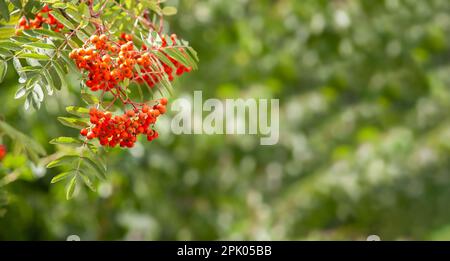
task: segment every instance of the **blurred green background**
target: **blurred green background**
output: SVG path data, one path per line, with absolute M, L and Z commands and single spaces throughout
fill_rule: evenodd
M 369 234 L 377 234 L 384 240 L 450 240 L 450 2 L 446 0 L 339 0 L 331 1 L 245 0 L 223 1 L 222 0 L 169 1 L 178 7 L 179 14 L 168 19 L 171 24 L 170 30 L 189 40 L 200 56 L 199 70 L 185 75 L 175 83 L 176 96 L 192 95 L 194 90 L 203 90 L 203 98 L 278 98 L 280 102 L 280 140 L 276 146 L 260 146 L 258 136 L 188 135 L 177 136 L 169 132 L 170 117 L 166 116 L 157 124 L 161 137 L 151 143 L 143 141 L 133 150 L 113 150 L 107 156 L 109 179 L 99 185 L 97 194 L 82 188 L 74 199 L 66 201 L 63 183 L 50 185 L 51 178 L 59 172 L 28 162 L 22 155 L 11 152 L 2 162 L 1 173 L 3 179 L 12 174 L 17 176 L 14 181 L 0 187 L 1 196 L 0 240 L 65 240 L 68 235 L 77 234 L 84 240 L 353 240 L 364 240 Z M 6 81 L 0 85 L 1 115 L 8 123 L 39 141 L 50 156 L 56 149 L 47 142 L 53 137 L 77 134 L 58 123 L 55 116 L 64 115 L 65 105 L 81 105 L 76 77 L 71 78 L 74 86 L 49 98 L 41 111 L 24 111 L 23 100 L 14 100 L 18 77 L 11 70 Z

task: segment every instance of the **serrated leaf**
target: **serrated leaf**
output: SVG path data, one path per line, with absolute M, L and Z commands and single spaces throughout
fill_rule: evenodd
M 78 43 L 73 40 L 68 40 L 67 43 L 72 49 L 75 49 L 80 47 Z M 74 39 L 73 37 L 72 39 Z
M 8 50 L 12 50 L 17 51 L 22 49 L 22 47 L 18 44 L 14 42 L 7 40 L 2 40 L 4 41 L 0 41 L 0 47 L 4 48 Z
M 68 127 L 79 129 L 81 129 L 89 126 L 88 123 L 85 122 L 78 119 L 66 117 L 58 117 L 57 119 L 64 125 Z
M 52 95 L 53 93 L 54 86 L 53 81 L 48 71 L 48 70 L 43 69 L 42 72 L 44 77 L 42 79 L 43 84 L 47 90 L 48 95 Z
M 81 92 L 81 96 L 84 101 L 88 104 L 98 104 L 99 102 L 98 98 L 97 97 L 87 93 L 83 92 L 82 94 Z
M 89 116 L 89 109 L 82 107 L 73 106 L 69 106 L 65 108 L 67 112 L 72 114 L 78 116 L 82 117 Z
M 163 48 L 164 52 L 171 57 L 181 63 L 185 66 L 187 67 L 191 67 L 195 68 L 196 66 L 195 62 L 188 58 L 188 56 L 176 48 Z
M 11 52 L 10 52 L 7 50 L 3 48 L 0 48 L 0 55 L 4 58 L 6 58 L 12 56 Z
M 192 57 L 193 57 L 196 62 L 199 62 L 198 54 L 197 53 L 192 47 L 188 46 L 186 46 L 186 48 L 190 53 Z
M 80 173 L 81 176 L 84 183 L 91 191 L 95 192 L 96 190 L 96 189 L 88 176 L 84 174 Z
M 168 16 L 175 15 L 177 13 L 177 9 L 174 7 L 171 6 L 167 6 L 162 9 L 162 13 L 163 15 Z
M 67 73 L 68 73 L 67 65 L 62 62 L 63 61 L 57 60 L 54 65 L 55 65 L 56 70 L 62 74 L 60 74 L 61 78 L 65 78 L 63 76 Z
M 70 8 L 69 7 L 66 11 L 66 12 L 72 20 L 73 19 L 76 23 L 80 23 L 82 19 L 80 14 L 76 11 Z
M 12 40 L 19 43 L 28 43 L 32 42 L 32 38 L 23 36 L 14 36 L 10 38 Z
M 74 190 L 75 192 L 76 184 L 77 177 L 75 174 L 70 181 L 68 186 L 67 188 L 66 195 L 66 199 L 68 200 L 72 198 L 73 196 Z
M 53 139 L 48 143 L 52 144 L 69 145 L 79 145 L 84 144 L 82 143 L 84 142 L 79 139 L 71 137 L 59 137 L 54 139 Z
M 87 157 L 82 157 L 83 160 L 99 174 L 100 174 L 100 177 L 105 178 L 106 178 L 106 169 L 100 164 L 92 160 L 91 158 Z
M 62 85 L 62 81 L 58 73 L 55 68 L 55 65 L 48 70 L 51 77 L 53 83 L 53 87 L 58 90 L 61 90 Z
M 23 86 L 19 88 L 16 92 L 14 98 L 17 99 L 18 99 L 24 96 L 27 92 L 26 86 Z
M 35 107 L 35 110 L 39 110 L 41 105 L 41 102 L 38 95 L 33 91 L 32 90 L 31 95 L 29 94 L 26 98 L 31 97 L 31 103 L 34 109 Z
M 65 39 L 63 35 L 47 29 L 33 29 L 32 32 L 39 35 L 46 36 L 58 39 Z M 27 30 L 22 31 L 26 34 Z
M 50 14 L 51 14 L 61 23 L 66 27 L 69 29 L 74 30 L 75 28 L 75 26 L 66 18 L 59 12 L 57 11 L 51 11 Z
M 78 155 L 65 155 L 61 157 L 48 163 L 46 167 L 48 168 L 52 168 L 64 165 L 70 165 L 77 161 L 76 160 L 80 158 Z
M 60 78 L 61 82 L 61 88 L 65 88 L 67 87 L 67 83 L 65 77 L 65 73 L 67 73 L 68 72 L 63 69 L 68 69 L 64 66 L 66 65 L 61 65 L 60 66 L 59 61 L 55 61 L 57 62 L 53 63 L 56 71 Z
M 169 58 L 167 58 L 167 56 L 163 53 L 157 50 L 154 53 L 159 60 L 163 63 L 173 68 L 175 68 L 174 64 L 171 62 Z
M 42 60 L 46 61 L 50 59 L 47 55 L 40 54 L 36 53 L 21 53 L 16 57 L 23 58 L 29 58 L 38 60 Z
M 82 17 L 84 16 L 84 18 L 89 18 L 90 16 L 89 10 L 87 5 L 83 2 L 78 5 L 78 10 Z
M 0 0 L 0 13 L 3 18 L 8 22 L 9 22 L 10 18 L 7 2 L 6 4 L 5 0 Z
M 44 99 L 44 94 L 41 86 L 39 85 L 41 84 L 35 84 L 33 88 L 33 94 L 37 96 L 36 97 L 37 101 L 42 102 Z
M 69 172 L 64 172 L 59 174 L 52 178 L 51 183 L 52 184 L 53 184 L 60 181 L 65 179 L 69 177 L 72 173 L 73 175 L 73 171 L 67 171 Z
M 26 43 L 25 46 L 27 46 L 39 48 L 53 50 L 57 48 L 53 45 L 45 43 L 39 42 L 29 42 L 31 43 Z

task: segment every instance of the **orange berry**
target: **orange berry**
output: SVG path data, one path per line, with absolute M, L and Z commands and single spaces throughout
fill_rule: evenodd
M 164 97 L 160 99 L 160 103 L 163 105 L 167 105 L 168 101 L 167 98 Z

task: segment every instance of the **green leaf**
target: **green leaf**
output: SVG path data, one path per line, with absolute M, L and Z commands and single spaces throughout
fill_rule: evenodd
M 22 58 L 30 58 L 38 60 L 49 60 L 50 58 L 46 55 L 35 53 L 22 53 L 17 56 L 17 57 Z
M 10 50 L 17 51 L 22 49 L 22 47 L 18 44 L 14 42 L 8 40 L 4 41 L 6 40 L 2 41 L 0 41 L 0 47 L 2 47 L 8 50 Z M 0 0 L 1 1 L 3 0 Z
M 45 83 L 43 84 L 46 88 L 49 96 L 53 94 L 54 84 L 52 79 L 48 70 L 44 69 L 42 71 L 44 77 L 41 79 L 45 81 Z
M 34 33 L 40 35 L 47 36 L 52 38 L 61 39 L 65 39 L 63 35 L 47 29 L 33 29 L 35 30 L 30 30 Z M 26 34 L 28 30 L 23 30 L 24 34 Z
M 44 99 L 44 94 L 42 88 L 40 84 L 36 83 L 33 88 L 33 94 L 36 95 L 36 99 L 40 102 L 42 102 Z
M 58 117 L 57 119 L 64 125 L 72 128 L 81 129 L 89 126 L 88 123 L 85 122 L 78 119 L 66 117 Z
M 33 102 L 31 101 L 32 99 L 30 95 L 27 95 L 24 105 L 24 109 L 27 110 L 30 108 L 30 104 Z
M 70 165 L 76 162 L 76 160 L 80 158 L 78 155 L 65 155 L 61 157 L 48 163 L 46 167 L 48 168 L 52 168 L 64 165 Z
M 32 10 L 33 6 L 34 7 L 36 3 L 36 1 L 28 0 L 24 7 L 24 9 L 25 13 L 29 14 Z
M 27 151 L 27 152 L 31 153 L 38 155 L 45 155 L 46 153 L 45 149 L 38 143 L 26 135 L 19 131 L 14 128 L 5 122 L 4 121 L 0 121 L 0 129 L 7 135 L 12 139 L 17 141 L 21 143 Z
M 76 33 L 77 37 L 82 41 L 87 41 L 85 40 L 89 39 L 89 36 L 84 33 L 83 30 L 77 30 Z
M 15 36 L 11 37 L 11 39 L 12 40 L 19 43 L 28 43 L 32 42 L 32 40 L 33 38 L 22 36 Z
M 75 64 L 73 60 L 68 57 L 68 52 L 69 54 L 68 50 L 67 52 L 62 51 L 61 54 L 62 54 L 61 57 L 63 61 L 64 59 L 65 64 L 71 69 L 75 71 L 79 70 L 78 69 L 78 68 Z
M 0 60 L 0 83 L 2 83 L 7 73 L 8 65 L 9 64 L 5 61 L 4 60 Z
M 11 52 L 10 52 L 7 50 L 3 48 L 0 48 L 0 55 L 4 58 L 6 58 L 12 56 Z
M 39 48 L 53 50 L 55 49 L 55 46 L 54 45 L 40 42 L 29 42 L 31 43 L 26 43 L 24 46 L 34 47 Z
M 27 89 L 26 86 L 23 86 L 19 88 L 16 92 L 14 98 L 17 99 L 21 98 L 22 97 L 27 93 Z
M 6 2 L 4 1 L 6 0 L 0 0 L 0 13 L 3 18 L 8 22 L 9 22 L 10 18 L 8 6 Z
M 90 16 L 89 10 L 87 5 L 83 2 L 78 5 L 78 10 L 82 17 L 84 16 L 84 18 L 89 18 Z
M 67 112 L 72 114 L 78 116 L 82 117 L 89 116 L 89 109 L 82 107 L 73 106 L 69 106 L 65 108 Z
M 48 70 L 48 71 L 51 77 L 53 83 L 53 87 L 58 90 L 61 90 L 62 85 L 62 81 L 57 71 L 55 65 Z
M 59 174 L 52 178 L 51 183 L 53 184 L 67 178 L 72 174 L 75 172 L 72 171 L 67 171 L 69 172 L 64 172 Z
M 100 164 L 95 161 L 94 161 L 90 158 L 86 157 L 82 157 L 83 160 L 99 174 L 100 174 L 100 177 L 105 178 L 106 178 L 106 168 Z
M 21 9 L 22 9 L 22 5 L 21 0 L 11 0 L 11 2 L 16 8 Z
M 177 13 L 177 9 L 174 7 L 171 6 L 167 6 L 162 9 L 162 13 L 163 15 L 168 16 L 175 15 Z
M 96 190 L 96 189 L 91 181 L 87 175 L 80 173 L 81 176 L 84 183 L 91 191 L 95 192 Z
M 65 73 L 67 73 L 68 72 L 64 70 L 67 69 L 65 65 L 61 65 L 59 61 L 57 61 L 53 63 L 54 67 L 54 68 L 59 76 L 59 78 L 61 82 L 61 88 L 65 88 L 67 87 L 67 83 L 65 77 Z
M 60 74 L 61 78 L 64 78 L 65 74 L 68 73 L 68 69 L 66 64 L 61 60 L 56 60 L 54 66 L 55 64 L 55 68 Z
M 199 62 L 198 54 L 197 53 L 192 47 L 188 46 L 185 48 L 190 52 L 191 56 L 195 59 L 196 62 Z
M 72 198 L 73 196 L 74 190 L 75 192 L 76 184 L 77 177 L 75 174 L 70 181 L 68 186 L 67 188 L 66 195 L 66 199 L 68 200 Z
M 174 64 L 173 64 L 167 56 L 163 53 L 157 50 L 153 52 L 160 61 L 165 64 L 173 68 L 175 68 Z
M 67 43 L 72 49 L 75 49 L 80 47 L 78 43 L 73 40 L 68 40 Z M 74 39 L 73 37 L 72 39 Z
M 155 2 L 157 1 L 143 0 L 142 3 L 145 4 L 145 7 L 151 10 L 156 13 L 156 14 L 161 15 L 161 10 L 160 6 Z
M 88 104 L 97 104 L 99 103 L 99 99 L 97 97 L 87 93 L 83 92 L 82 94 L 81 92 L 81 96 L 84 101 Z
M 48 143 L 53 144 L 70 145 L 82 145 L 83 143 L 84 142 L 79 139 L 71 137 L 59 137 L 54 139 L 53 139 Z
M 67 7 L 66 3 L 63 3 L 57 2 L 53 4 L 52 7 L 54 8 L 65 9 Z
M 23 66 L 23 68 L 22 66 L 18 72 L 33 72 L 37 73 L 38 70 L 39 72 L 42 68 L 42 66 Z
M 75 26 L 66 18 L 59 12 L 57 11 L 51 11 L 50 14 L 51 14 L 61 23 L 66 27 L 69 29 L 74 30 L 75 28 Z
M 177 48 L 163 48 L 164 52 L 171 57 L 181 63 L 185 66 L 188 67 L 193 67 L 194 69 L 196 68 L 196 64 L 192 59 L 191 60 L 187 54 L 183 53 Z
M 70 18 L 74 20 L 75 22 L 80 23 L 82 19 L 80 14 L 76 11 L 72 9 L 68 8 L 66 11 L 66 12 L 70 17 Z

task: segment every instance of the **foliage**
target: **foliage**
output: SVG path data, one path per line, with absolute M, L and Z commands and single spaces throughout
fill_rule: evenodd
M 65 137 L 54 138 L 50 144 L 75 145 L 73 152 L 62 155 L 48 163 L 47 168 L 65 167 L 64 171 L 52 179 L 52 183 L 68 179 L 66 198 L 72 198 L 78 179 L 82 180 L 91 190 L 95 190 L 92 178 L 106 176 L 106 165 L 101 158 L 92 139 L 96 130 L 100 131 L 93 121 L 89 124 L 89 107 L 108 112 L 118 99 L 122 102 L 124 111 L 129 104 L 138 112 L 138 107 L 146 104 L 155 98 L 152 89 L 155 85 L 160 94 L 171 93 L 173 76 L 168 71 L 176 70 L 177 75 L 196 68 L 197 54 L 187 42 L 176 37 L 164 35 L 163 16 L 176 14 L 176 8 L 169 6 L 162 7 L 159 1 L 115 1 L 111 0 L 95 1 L 61 1 L 57 0 L 35 1 L 10 1 L 0 0 L 0 6 L 4 7 L 1 14 L 4 21 L 15 25 L 15 35 L 5 34 L 6 39 L 0 40 L 0 82 L 4 79 L 10 61 L 19 76 L 19 87 L 14 96 L 17 99 L 25 98 L 24 108 L 28 110 L 31 106 L 38 110 L 47 97 L 62 89 L 67 89 L 66 75 L 70 72 L 76 73 L 80 69 L 90 69 L 89 75 L 83 75 L 81 83 L 81 96 L 86 103 L 88 108 L 71 106 L 66 108 L 68 113 L 74 114 L 79 117 L 58 117 L 60 123 L 70 128 L 83 129 L 84 139 Z M 143 59 L 144 55 L 150 60 L 148 68 L 135 64 L 135 60 Z M 151 99 L 144 98 L 142 85 L 147 85 Z M 107 137 L 99 144 L 114 147 Z M 139 93 L 141 101 L 137 103 L 132 100 L 134 93 Z M 132 146 L 135 140 L 131 142 L 121 142 L 120 146 Z M 100 95 L 95 96 L 98 86 L 102 86 Z M 89 51 L 92 56 L 78 55 Z M 33 160 L 37 160 L 37 154 L 31 154 Z M 129 76 L 121 76 L 127 69 Z M 112 95 L 113 99 L 108 99 L 108 94 Z M 125 44 L 129 44 L 125 53 Z M 112 59 L 110 54 L 118 56 Z M 96 86 L 92 86 L 95 78 Z M 106 68 L 98 71 L 101 66 Z M 159 25 L 155 22 L 159 18 Z M 134 46 L 137 42 L 139 47 Z
M 170 18 L 171 30 L 187 37 L 200 55 L 201 63 L 197 72 L 178 80 L 184 91 L 175 92 L 176 97 L 191 95 L 192 90 L 203 90 L 204 98 L 262 97 L 280 99 L 280 143 L 274 146 L 260 146 L 255 136 L 186 135 L 174 136 L 162 127 L 160 138 L 150 145 L 139 144 L 131 150 L 113 149 L 108 155 L 108 178 L 96 186 L 99 195 L 77 188 L 78 197 L 66 202 L 64 187 L 48 184 L 57 173 L 54 169 L 44 170 L 27 161 L 19 179 L 6 186 L 10 200 L 0 224 L 0 239 L 65 239 L 68 235 L 77 234 L 83 239 L 181 239 L 295 239 L 364 239 L 371 234 L 377 234 L 383 239 L 449 239 L 450 156 L 450 73 L 450 4 L 447 0 L 317 1 L 245 1 L 166 1 L 178 8 L 178 15 Z M 68 89 L 61 88 L 61 95 L 49 97 L 38 113 L 23 110 L 22 105 L 13 100 L 17 79 L 10 70 L 0 88 L 5 117 L 10 125 L 32 137 L 41 144 L 56 136 L 73 136 L 77 133 L 59 126 L 55 119 L 66 106 L 79 106 L 78 81 L 72 74 L 67 77 Z M 45 145 L 47 151 L 65 154 L 70 148 Z M 9 157 L 23 157 L 20 152 Z

